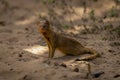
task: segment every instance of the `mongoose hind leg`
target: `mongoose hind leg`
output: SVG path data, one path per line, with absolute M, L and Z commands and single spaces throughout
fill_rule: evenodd
M 91 54 L 90 55 L 82 58 L 79 59 L 81 60 L 90 60 L 95 59 L 95 58 L 100 56 L 99 53 L 98 53 L 94 50 L 87 48 L 85 48 L 85 52 L 83 53 L 87 54 Z

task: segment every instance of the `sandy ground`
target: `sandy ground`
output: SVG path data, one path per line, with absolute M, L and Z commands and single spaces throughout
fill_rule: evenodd
M 47 0 L 49 1 L 43 0 L 0 0 L 0 80 L 56 80 L 89 80 L 89 78 L 86 78 L 86 74 L 88 73 L 86 64 L 79 64 L 79 62 L 76 62 L 72 63 L 71 61 L 76 59 L 77 58 L 82 57 L 80 56 L 75 57 L 69 56 L 64 56 L 58 52 L 56 52 L 55 57 L 54 59 L 47 63 L 45 61 L 48 57 L 48 51 L 47 46 L 42 36 L 38 33 L 37 28 L 35 24 L 38 19 L 38 15 L 41 19 L 47 18 L 50 21 L 52 26 L 55 31 L 64 35 L 68 36 L 77 40 L 86 47 L 95 49 L 97 51 L 101 54 L 101 57 L 95 59 L 90 61 L 87 61 L 91 64 L 92 72 L 93 74 L 101 72 L 105 72 L 98 77 L 93 77 L 92 80 L 120 80 L 120 13 L 119 15 L 120 9 L 119 2 L 116 3 L 112 0 L 56 0 Z

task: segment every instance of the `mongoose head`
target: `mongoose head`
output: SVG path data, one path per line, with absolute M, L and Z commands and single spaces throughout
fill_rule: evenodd
M 46 21 L 38 22 L 37 24 L 39 32 L 44 33 L 49 31 L 50 29 L 50 25 L 48 20 L 44 20 Z

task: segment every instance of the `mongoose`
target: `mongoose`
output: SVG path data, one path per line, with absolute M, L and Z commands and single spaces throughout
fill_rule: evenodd
M 96 58 L 99 54 L 93 50 L 86 48 L 79 42 L 71 38 L 69 38 L 58 33 L 53 31 L 51 28 L 51 26 L 48 20 L 46 20 L 42 22 L 39 21 L 37 24 L 38 28 L 38 31 L 42 34 L 48 45 L 49 51 L 49 58 L 53 58 L 54 57 L 54 53 L 56 49 L 57 49 L 63 53 L 67 55 L 71 55 L 75 56 L 88 53 L 92 55 L 81 58 L 81 60 L 90 60 Z

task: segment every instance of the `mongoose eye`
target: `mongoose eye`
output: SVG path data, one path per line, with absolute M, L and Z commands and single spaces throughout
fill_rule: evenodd
M 43 25 L 43 28 L 46 29 L 47 29 L 47 25 Z
M 47 27 L 45 26 L 44 24 L 43 28 Z
M 44 25 L 43 28 L 46 28 L 46 25 Z

